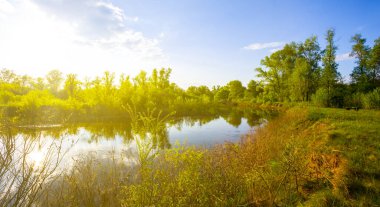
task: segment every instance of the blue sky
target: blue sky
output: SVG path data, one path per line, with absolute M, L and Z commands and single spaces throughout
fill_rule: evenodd
M 261 59 L 286 43 L 293 41 L 300 42 L 313 35 L 317 35 L 322 48 L 324 47 L 324 35 L 328 28 L 334 28 L 336 32 L 336 41 L 338 48 L 339 70 L 347 79 L 354 65 L 354 61 L 347 56 L 351 49 L 350 37 L 359 32 L 366 38 L 369 45 L 373 45 L 373 40 L 380 37 L 380 1 L 274 1 L 246 1 L 198 0 L 177 1 L 105 0 L 0 0 L 0 45 L 4 50 L 0 51 L 0 67 L 12 69 L 19 73 L 25 73 L 36 76 L 41 75 L 52 69 L 59 69 L 67 73 L 77 73 L 82 77 L 100 75 L 106 70 L 135 75 L 142 69 L 150 71 L 154 68 L 171 67 L 173 71 L 171 80 L 183 87 L 191 85 L 223 85 L 234 78 L 246 83 L 255 77 L 254 69 L 259 66 Z

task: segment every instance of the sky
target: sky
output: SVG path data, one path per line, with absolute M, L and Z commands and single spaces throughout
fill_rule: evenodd
M 58 69 L 66 74 L 75 72 L 80 78 L 100 76 L 106 70 L 114 72 L 118 75 L 122 73 L 133 76 L 144 70 L 149 72 L 154 68 L 172 68 L 171 80 L 183 88 L 192 85 L 224 85 L 230 81 L 237 79 L 247 84 L 249 80 L 255 79 L 255 68 L 260 67 L 260 60 L 292 41 L 301 42 L 313 35 L 317 35 L 321 48 L 325 46 L 324 36 L 328 28 L 334 28 L 336 32 L 335 39 L 338 47 L 337 58 L 340 73 L 347 80 L 355 64 L 355 60 L 348 56 L 351 50 L 351 37 L 358 32 L 367 39 L 367 44 L 371 46 L 376 38 L 380 37 L 380 1 L 370 0 L 345 1 L 335 0 L 304 1 L 286 0 L 242 0 L 238 1 L 216 0 L 46 0 L 0 0 L 0 68 L 10 69 L 19 74 L 27 74 L 34 77 L 43 76 L 50 70 Z

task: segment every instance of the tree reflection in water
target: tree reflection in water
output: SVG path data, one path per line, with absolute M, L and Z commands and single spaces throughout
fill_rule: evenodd
M 40 133 L 31 133 L 33 136 L 24 135 L 20 136 L 14 123 L 10 120 L 0 111 L 0 198 L 0 206 L 30 206 L 38 200 L 43 190 L 45 184 L 56 176 L 55 172 L 59 165 L 65 153 L 65 152 L 62 148 L 63 139 L 57 139 L 52 142 L 50 142 L 41 138 Z
M 242 118 L 246 119 L 249 126 L 252 127 L 260 125 L 264 120 L 269 119 L 277 114 L 278 112 L 261 110 L 252 110 L 232 109 L 227 112 L 221 112 L 215 115 L 178 117 L 174 115 L 169 116 L 160 114 L 159 127 L 153 124 L 152 120 L 145 118 L 144 122 L 149 122 L 149 124 L 143 124 L 142 118 L 137 118 L 134 114 L 134 118 L 110 120 L 106 121 L 81 122 L 68 122 L 63 125 L 46 125 L 42 122 L 35 123 L 27 122 L 27 125 L 22 125 L 18 123 L 14 123 L 18 126 L 16 133 L 21 136 L 34 137 L 48 137 L 57 139 L 63 136 L 79 136 L 81 131 L 85 131 L 88 135 L 87 143 L 99 143 L 103 140 L 113 140 L 121 137 L 123 144 L 128 145 L 135 139 L 136 135 L 146 136 L 147 135 L 151 136 L 155 148 L 161 149 L 170 148 L 171 146 L 169 139 L 168 129 L 173 127 L 180 131 L 183 127 L 192 127 L 196 125 L 202 126 L 209 123 L 214 120 L 222 118 L 229 124 L 237 128 L 242 124 Z M 144 117 L 155 115 L 153 119 L 158 119 L 157 115 L 159 114 L 158 110 L 152 110 L 145 112 L 139 112 L 138 115 Z M 153 136 L 149 134 L 153 132 Z
M 89 123 L 67 122 L 63 124 L 52 123 L 40 117 L 34 117 L 29 120 L 24 116 L 22 122 L 17 119 L 8 119 L 6 115 L 1 115 L 0 148 L 1 157 L 0 168 L 0 206 L 28 206 L 40 198 L 44 201 L 42 206 L 49 206 L 64 205 L 65 198 L 60 196 L 76 194 L 77 198 L 83 197 L 83 201 L 77 200 L 79 206 L 88 202 L 97 202 L 90 199 L 97 196 L 90 194 L 84 196 L 83 192 L 89 192 L 102 191 L 103 186 L 116 186 L 106 194 L 111 197 L 115 193 L 119 191 L 118 185 L 125 185 L 128 180 L 144 179 L 145 174 L 144 167 L 150 165 L 158 151 L 173 147 L 169 137 L 168 128 L 173 127 L 180 129 L 190 126 L 202 126 L 222 117 L 228 123 L 235 127 L 239 127 L 244 117 L 250 126 L 256 126 L 273 116 L 274 112 L 251 110 L 229 110 L 228 112 L 205 116 L 189 117 L 177 117 L 173 115 L 163 115 L 157 110 L 149 110 L 137 113 L 129 107 L 129 119 Z M 75 150 L 79 143 L 73 146 L 84 135 L 88 135 L 87 144 L 102 144 L 120 139 L 120 151 L 110 147 L 107 152 L 95 148 L 91 151 L 84 151 L 79 147 L 75 155 L 68 153 L 64 159 L 63 154 Z M 44 202 L 51 199 L 51 196 L 55 196 L 54 202 L 48 204 Z M 67 169 L 56 170 L 60 167 L 61 160 Z M 138 175 L 142 177 L 128 177 L 127 174 Z M 82 184 L 92 182 L 91 186 L 86 186 Z M 78 192 L 73 192 L 69 189 L 78 189 Z M 67 176 L 57 176 L 62 173 Z M 135 174 L 136 169 L 141 173 Z M 88 174 L 83 178 L 83 173 Z M 64 194 L 62 190 L 68 190 Z

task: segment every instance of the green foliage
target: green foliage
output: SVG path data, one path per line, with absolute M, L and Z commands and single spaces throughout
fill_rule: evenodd
M 63 82 L 62 72 L 61 72 L 58 70 L 52 70 L 46 75 L 47 87 L 51 92 L 52 94 L 57 95 L 58 95 L 58 92 L 61 88 L 62 80 Z
M 230 93 L 228 89 L 226 88 L 222 88 L 220 89 L 219 89 L 215 95 L 215 101 L 220 102 L 227 102 L 229 97 L 229 93 Z
M 271 57 L 266 57 L 260 62 L 267 69 L 260 68 L 256 68 L 257 76 L 263 79 L 265 86 L 264 90 L 267 91 L 267 97 L 266 97 L 269 101 L 276 102 L 289 101 L 289 83 L 288 81 L 291 76 L 295 63 L 297 56 L 297 45 L 294 43 L 285 45 L 283 49 L 275 52 L 269 56 Z
M 132 132 L 137 148 L 129 152 L 128 156 L 123 152 L 120 156 L 115 152 L 106 156 L 93 154 L 78 157 L 70 168 L 47 182 L 35 206 L 297 206 L 319 205 L 324 206 L 344 205 L 351 206 L 372 206 L 378 203 L 380 184 L 377 174 L 379 167 L 378 133 L 380 124 L 378 111 L 361 110 L 353 112 L 339 109 L 313 108 L 291 108 L 275 119 L 256 129 L 255 133 L 248 135 L 239 143 L 227 143 L 207 149 L 183 146 L 177 143 L 173 148 L 164 150 L 154 147 L 155 135 L 165 132 L 164 116 L 158 111 L 148 109 L 144 112 L 139 112 L 132 106 L 128 110 L 133 119 Z
M 336 85 L 337 85 L 340 75 L 338 71 L 337 72 L 338 65 L 335 60 L 337 47 L 334 42 L 335 30 L 331 29 L 327 31 L 326 38 L 327 43 L 326 48 L 323 52 L 322 63 L 323 67 L 321 77 L 321 88 L 325 89 L 323 96 L 324 95 L 326 96 L 322 97 L 322 93 L 316 94 L 316 98 L 320 100 L 318 105 L 320 106 L 324 106 L 326 107 L 331 106 L 333 94 L 334 94 Z M 325 98 L 327 98 L 326 102 L 325 102 L 321 100 Z
M 82 117 L 102 118 L 129 117 L 130 131 L 126 136 L 133 138 L 136 148 L 128 164 L 115 162 L 115 158 L 102 162 L 92 156 L 75 161 L 71 170 L 51 181 L 41 206 L 280 206 L 311 205 L 332 206 L 336 205 L 361 206 L 373 206 L 379 202 L 379 161 L 380 153 L 378 136 L 380 123 L 378 111 L 350 111 L 335 109 L 291 108 L 277 119 L 255 129 L 255 134 L 246 136 L 237 144 L 225 144 L 208 149 L 185 147 L 178 144 L 173 148 L 168 140 L 167 118 L 175 113 L 185 115 L 214 115 L 226 105 L 230 104 L 242 106 L 245 102 L 281 104 L 291 101 L 288 106 L 300 101 L 304 108 L 310 100 L 317 107 L 363 107 L 367 109 L 380 109 L 380 103 L 380 51 L 380 39 L 375 40 L 373 48 L 365 45 L 366 40 L 359 35 L 354 35 L 351 56 L 355 57 L 357 65 L 351 74 L 352 84 L 341 83 L 336 56 L 337 47 L 334 42 L 335 30 L 329 29 L 326 36 L 326 48 L 321 52 L 316 35 L 300 43 L 291 43 L 261 60 L 261 66 L 255 70 L 260 81 L 250 80 L 246 89 L 239 80 L 230 81 L 227 85 L 210 88 L 206 86 L 189 86 L 186 91 L 170 81 L 171 69 L 154 69 L 150 75 L 143 70 L 135 77 L 121 75 L 118 83 L 114 73 L 106 72 L 93 80 L 80 81 L 75 74 L 68 74 L 64 81 L 61 72 L 55 70 L 48 73 L 45 79 L 17 75 L 11 70 L 3 69 L 0 73 L 0 104 L 2 112 L 15 110 L 21 124 L 31 117 L 33 125 L 50 119 L 48 114 L 78 120 Z M 254 124 L 260 122 L 251 114 L 237 110 L 231 110 L 221 116 L 229 123 L 238 127 L 244 115 L 249 123 Z M 115 132 L 110 129 L 109 136 L 114 136 Z
M 123 106 L 130 105 L 135 105 L 139 111 L 154 107 L 158 108 L 167 114 L 175 111 L 179 114 L 205 111 L 207 107 L 216 107 L 222 104 L 231 105 L 263 104 L 267 105 L 280 103 L 282 104 L 304 102 L 312 102 L 319 106 L 330 107 L 341 107 L 364 106 L 364 101 L 371 102 L 373 94 L 359 101 L 359 94 L 352 98 L 352 94 L 366 93 L 370 94 L 375 88 L 380 87 L 380 38 L 376 39 L 372 48 L 366 45 L 366 40 L 359 33 L 352 38 L 352 51 L 350 55 L 356 58 L 356 66 L 351 75 L 352 83 L 344 83 L 338 71 L 338 65 L 336 59 L 337 46 L 334 39 L 335 33 L 334 29 L 329 29 L 326 34 L 326 47 L 322 52 L 316 36 L 312 36 L 300 43 L 292 42 L 287 44 L 281 49 L 262 59 L 261 66 L 255 69 L 259 80 L 252 80 L 245 86 L 240 80 L 233 80 L 223 86 L 214 86 L 210 89 L 207 85 L 191 86 L 185 90 L 170 81 L 171 68 L 153 69 L 151 75 L 143 70 L 135 77 L 122 75 L 118 78 L 112 72 L 105 72 L 103 76 L 93 79 L 79 80 L 75 74 L 68 74 L 64 80 L 61 73 L 57 70 L 50 71 L 45 78 L 32 78 L 28 76 L 19 76 L 12 71 L 4 68 L 0 74 L 0 104 L 4 106 L 17 103 L 27 92 L 47 89 L 55 98 L 69 102 L 58 106 L 67 105 L 61 109 L 75 108 L 76 119 L 85 114 L 92 114 L 97 117 L 108 118 L 126 115 Z M 364 107 L 372 107 L 370 103 Z M 79 104 L 73 108 L 72 104 Z
M 370 52 L 369 69 L 369 73 L 371 81 L 374 85 L 379 86 L 380 84 L 380 38 L 379 38 L 374 41 L 374 45 L 371 51 Z
M 294 70 L 290 78 L 291 86 L 290 85 L 291 95 L 291 100 L 296 102 L 299 101 L 307 101 L 308 99 L 308 88 L 310 83 L 309 82 L 308 75 L 310 70 L 310 66 L 304 58 L 298 58 L 296 61 Z
M 64 85 L 64 89 L 66 92 L 68 97 L 71 98 L 76 98 L 78 97 L 78 93 L 80 89 L 80 86 L 81 82 L 77 79 L 77 75 L 75 74 L 68 74 L 66 78 L 66 80 Z
M 364 108 L 371 109 L 380 109 L 380 88 L 378 88 L 374 90 L 373 91 L 368 93 L 363 96 L 363 104 Z
M 358 85 L 359 92 L 360 91 L 367 91 L 368 89 L 369 73 L 369 65 L 368 60 L 369 62 L 370 49 L 366 44 L 365 46 L 366 40 L 367 39 L 362 38 L 360 34 L 357 34 L 351 38 L 353 39 L 351 40 L 354 44 L 352 47 L 352 51 L 350 55 L 356 58 L 356 61 L 357 65 L 354 69 L 351 75 L 352 81 Z
M 330 100 L 329 96 L 328 89 L 324 88 L 321 88 L 316 91 L 316 92 L 312 97 L 312 102 L 317 106 L 321 107 L 325 107 L 329 106 L 329 100 Z
M 346 107 L 361 107 L 359 108 L 363 107 L 362 104 L 363 98 L 363 94 L 358 92 L 355 93 L 350 96 L 346 96 L 343 98 L 345 98 L 344 102 Z
M 15 100 L 16 96 L 16 95 L 11 92 L 7 90 L 1 90 L 0 93 L 0 105 L 6 105 L 11 102 Z
M 230 81 L 227 85 L 228 90 L 229 88 L 229 92 L 228 99 L 231 100 L 238 100 L 243 98 L 244 96 L 245 89 L 242 84 L 239 80 L 232 80 L 234 81 Z
M 210 89 L 206 86 L 201 86 L 197 87 L 195 86 L 191 86 L 186 90 L 186 94 L 193 99 L 197 100 L 200 102 L 204 103 L 208 103 L 212 101 L 213 101 L 213 94 Z
M 340 75 L 336 61 L 336 55 L 337 47 L 334 40 L 335 32 L 333 29 L 328 29 L 325 39 L 327 43 L 325 49 L 321 52 L 316 35 L 307 39 L 302 43 L 291 43 L 284 46 L 284 48 L 262 59 L 261 64 L 263 67 L 256 68 L 257 76 L 262 79 L 263 86 L 263 90 L 258 97 L 254 97 L 251 89 L 249 89 L 245 96 L 256 102 L 286 102 L 290 101 L 295 102 L 311 101 L 319 106 L 328 107 L 339 107 L 357 105 L 364 105 L 352 99 L 351 95 L 356 92 L 370 92 L 380 84 L 379 65 L 380 59 L 380 40 L 376 40 L 372 49 L 364 43 L 367 41 L 358 34 L 352 38 L 353 45 L 351 55 L 357 59 L 357 64 L 351 75 L 353 81 L 349 84 L 344 84 Z
M 153 69 L 152 74 L 142 71 L 135 77 L 121 75 L 118 80 L 115 74 L 107 71 L 100 77 L 93 79 L 79 80 L 75 74 L 67 74 L 65 81 L 62 77 L 62 73 L 57 70 L 50 71 L 45 79 L 40 77 L 35 79 L 28 76 L 18 76 L 11 70 L 3 69 L 0 74 L 0 105 L 4 106 L 21 105 L 18 101 L 23 101 L 21 97 L 32 91 L 43 91 L 47 89 L 52 96 L 50 103 L 37 105 L 36 109 L 46 105 L 53 106 L 52 103 L 57 103 L 54 107 L 62 111 L 71 112 L 73 119 L 85 119 L 90 114 L 98 119 L 109 119 L 128 115 L 123 108 L 128 105 L 135 105 L 137 111 L 143 111 L 148 108 L 158 108 L 165 114 L 176 112 L 180 114 L 198 114 L 207 113 L 222 105 L 266 105 L 291 102 L 291 104 L 301 102 L 310 102 L 323 107 L 342 107 L 363 106 L 367 108 L 376 108 L 376 92 L 372 93 L 375 88 L 380 86 L 379 63 L 380 39 L 375 40 L 373 48 L 365 45 L 365 39 L 358 35 L 354 35 L 351 55 L 357 59 L 357 65 L 352 74 L 352 82 L 348 84 L 343 82 L 337 69 L 336 56 L 337 47 L 334 40 L 335 33 L 334 29 L 328 29 L 326 36 L 326 48 L 321 52 L 316 36 L 312 36 L 299 43 L 292 42 L 261 60 L 262 67 L 256 68 L 257 76 L 260 80 L 251 80 L 245 87 L 241 81 L 234 80 L 223 86 L 215 86 L 211 88 L 205 85 L 188 87 L 186 91 L 170 81 L 171 68 Z M 360 93 L 367 93 L 366 98 L 360 99 L 359 95 L 351 96 Z
M 260 102 L 260 98 L 258 97 L 262 96 L 263 90 L 262 85 L 254 80 L 252 80 L 248 83 L 247 87 L 247 91 L 246 89 L 245 94 L 244 96 L 246 100 L 251 100 L 255 102 Z
M 311 38 L 306 39 L 304 43 L 303 44 L 299 44 L 298 49 L 299 52 L 301 57 L 299 58 L 306 60 L 307 64 L 303 63 L 305 65 L 300 64 L 301 68 L 304 67 L 303 72 L 304 70 L 304 76 L 305 88 L 307 89 L 303 89 L 306 91 L 304 95 L 303 100 L 308 101 L 310 101 L 311 97 L 311 94 L 315 93 L 319 85 L 318 86 L 320 79 L 320 70 L 319 62 L 321 59 L 321 53 L 319 44 L 316 36 L 309 37 Z

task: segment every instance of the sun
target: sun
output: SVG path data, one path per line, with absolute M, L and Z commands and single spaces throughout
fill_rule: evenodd
M 38 150 L 36 151 L 34 151 L 30 153 L 28 157 L 29 157 L 29 161 L 35 166 L 39 167 L 42 163 L 42 162 L 44 159 L 45 155 L 42 151 Z

